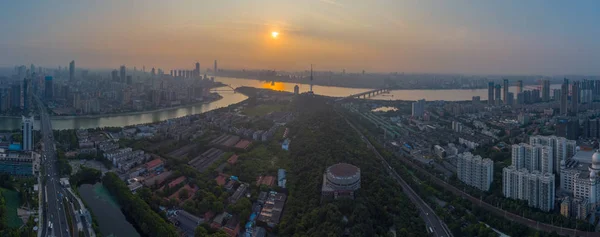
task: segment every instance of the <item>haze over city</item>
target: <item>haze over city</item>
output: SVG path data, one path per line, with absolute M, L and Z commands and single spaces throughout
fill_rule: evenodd
M 172 68 L 198 61 L 205 65 L 218 58 L 222 68 L 243 69 L 304 70 L 313 62 L 319 70 L 385 72 L 492 74 L 532 74 L 553 75 L 570 74 L 587 75 L 600 73 L 600 45 L 596 42 L 600 34 L 600 3 L 596 1 L 579 1 L 575 4 L 561 1 L 391 1 L 320 0 L 298 1 L 288 0 L 236 1 L 62 1 L 44 2 L 20 1 L 3 3 L 0 9 L 0 31 L 4 32 L 0 44 L 0 66 L 11 67 L 17 64 L 34 64 L 46 67 L 55 67 L 75 59 L 82 68 L 115 68 L 122 64 L 140 67 Z M 272 32 L 279 32 L 274 38 Z

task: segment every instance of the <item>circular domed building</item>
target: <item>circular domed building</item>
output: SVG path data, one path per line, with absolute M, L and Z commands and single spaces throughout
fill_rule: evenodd
M 354 192 L 360 188 L 360 168 L 350 164 L 344 163 L 338 163 L 327 168 L 323 176 L 322 195 L 324 197 L 332 197 L 336 199 L 344 197 L 350 198 L 354 198 Z

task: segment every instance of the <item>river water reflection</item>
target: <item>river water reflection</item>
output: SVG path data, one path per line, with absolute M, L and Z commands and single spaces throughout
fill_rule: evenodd
M 156 122 L 179 117 L 201 113 L 228 106 L 242 101 L 248 97 L 241 94 L 221 90 L 226 88 L 220 88 L 219 94 L 224 98 L 217 101 L 209 103 L 186 106 L 178 108 L 168 109 L 135 114 L 117 115 L 108 115 L 100 117 L 78 117 L 65 119 L 53 118 L 52 123 L 54 129 L 81 129 L 103 127 L 120 127 L 138 124 Z M 450 101 L 471 100 L 473 96 L 480 96 L 480 100 L 487 100 L 487 89 L 480 89 L 466 90 L 395 90 L 388 93 L 378 95 L 370 98 L 380 100 L 412 100 L 425 99 L 429 101 L 434 100 L 443 100 Z M 220 77 L 215 79 L 229 85 L 234 88 L 244 86 L 269 89 L 281 91 L 293 92 L 297 84 L 301 93 L 309 91 L 309 85 L 299 83 L 273 82 L 235 78 Z M 371 90 L 366 88 L 352 88 L 325 86 L 313 86 L 313 91 L 315 94 L 335 97 L 343 97 Z M 19 129 L 21 125 L 21 118 L 0 118 L 0 130 L 10 130 Z M 510 92 L 516 92 L 517 87 L 510 87 Z M 551 88 L 559 88 L 561 85 L 552 85 Z M 39 127 L 39 121 L 36 121 L 35 128 Z

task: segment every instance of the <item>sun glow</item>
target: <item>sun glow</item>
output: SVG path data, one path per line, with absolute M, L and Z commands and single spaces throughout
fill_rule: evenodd
M 277 38 L 279 34 L 280 33 L 273 31 L 275 32 L 271 32 L 272 39 L 273 38 Z

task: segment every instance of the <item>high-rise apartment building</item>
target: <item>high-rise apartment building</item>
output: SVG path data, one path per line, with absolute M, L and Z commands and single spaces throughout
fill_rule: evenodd
M 524 168 L 529 171 L 539 171 L 542 173 L 553 173 L 553 163 L 554 159 L 553 152 L 553 148 L 549 146 L 545 146 L 537 144 L 533 145 L 522 143 L 518 144 L 512 145 L 512 165 L 517 169 Z
M 69 64 L 69 82 L 73 82 L 74 78 L 75 70 L 75 63 L 73 59 Z
M 574 81 L 572 85 L 571 92 L 572 93 L 571 100 L 571 113 L 575 115 L 578 113 L 579 97 L 579 82 Z
M 457 159 L 457 175 L 458 179 L 468 185 L 476 188 L 483 191 L 488 191 L 493 180 L 493 161 L 488 158 L 482 159 L 480 155 L 474 156 L 469 152 L 458 154 Z
M 489 82 L 488 85 L 488 105 L 492 105 L 496 104 L 494 102 L 494 84 L 493 82 Z
M 520 93 L 524 92 L 523 91 L 523 82 L 522 80 L 518 80 L 517 83 L 517 94 Z
M 550 80 L 546 80 L 548 79 L 542 81 L 542 101 L 546 102 L 550 101 Z
M 576 140 L 569 140 L 563 137 L 551 136 L 531 136 L 529 141 L 530 145 L 537 145 L 548 146 L 552 147 L 552 160 L 553 168 L 551 173 L 560 173 L 560 165 L 561 161 L 565 161 L 574 155 L 576 151 Z
M 568 112 L 568 104 L 567 104 L 569 88 L 567 87 L 569 86 L 568 79 L 565 78 L 563 83 L 561 86 L 560 106 L 560 114 L 562 115 L 566 115 Z
M 126 69 L 125 65 L 121 65 L 123 66 L 120 66 L 119 75 L 119 81 L 122 83 L 124 83 L 126 79 Z
M 45 79 L 45 98 L 49 100 L 52 100 L 53 98 L 53 77 L 51 76 L 46 76 Z
M 30 79 L 25 78 L 23 82 L 23 109 L 24 113 L 28 113 L 26 112 L 29 111 L 29 107 L 31 102 L 31 98 L 30 83 L 31 85 Z
M 494 101 L 496 105 L 498 105 L 502 104 L 502 98 L 501 89 L 501 85 L 495 85 L 495 99 Z
M 509 83 L 508 79 L 504 79 L 503 82 L 503 98 L 502 96 L 504 104 L 508 104 L 508 99 L 509 87 Z
M 503 168 L 503 193 L 505 197 L 515 199 L 527 201 L 529 206 L 541 209 L 543 211 L 550 211 L 554 209 L 555 187 L 555 175 L 550 173 L 542 173 L 538 171 L 533 171 L 531 172 L 524 168 L 518 169 L 513 165 Z
M 30 117 L 22 116 L 22 140 L 23 138 L 22 145 L 22 149 L 25 151 L 29 151 L 33 150 L 33 135 L 34 117 L 32 116 Z
M 412 116 L 415 117 L 421 117 L 424 115 L 425 107 L 425 99 L 422 99 L 412 103 Z

